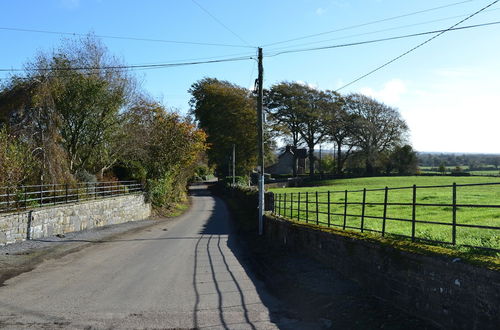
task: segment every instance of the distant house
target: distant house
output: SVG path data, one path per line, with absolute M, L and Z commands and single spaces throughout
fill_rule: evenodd
M 296 165 L 297 167 L 297 174 L 301 174 L 305 173 L 306 165 L 307 153 L 307 149 L 299 149 L 292 146 L 287 146 L 285 150 L 282 154 L 278 156 L 278 162 L 266 168 L 266 172 L 272 174 L 280 174 L 284 175 L 289 174 L 293 174 L 294 156 L 296 157 L 297 161 Z

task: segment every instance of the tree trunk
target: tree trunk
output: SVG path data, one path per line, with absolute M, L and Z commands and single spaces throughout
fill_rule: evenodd
M 374 169 L 373 164 L 370 158 L 367 158 L 365 163 L 366 165 L 366 175 L 369 176 L 373 176 L 374 172 Z
M 342 173 L 342 169 L 343 165 L 341 158 L 341 145 L 339 144 L 337 144 L 337 170 L 336 168 L 337 175 L 340 175 Z
M 309 174 L 311 177 L 314 176 L 314 171 L 315 167 L 314 160 L 314 147 L 309 147 L 308 157 L 309 159 Z

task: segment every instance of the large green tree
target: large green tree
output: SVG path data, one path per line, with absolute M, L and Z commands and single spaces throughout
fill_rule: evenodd
M 363 154 L 365 160 L 366 174 L 370 175 L 374 174 L 377 161 L 381 154 L 389 152 L 406 141 L 408 130 L 408 126 L 401 116 L 398 110 L 367 96 L 360 94 L 351 94 L 344 98 L 345 106 L 348 112 L 356 116 L 356 127 L 354 135 L 356 148 Z
M 292 146 L 296 149 L 300 146 L 302 138 L 300 133 L 301 117 L 300 113 L 304 105 L 305 96 L 303 86 L 297 83 L 289 82 L 282 82 L 272 86 L 270 89 L 265 92 L 265 103 L 268 116 L 273 131 L 279 136 L 288 144 Z M 297 161 L 296 152 L 294 155 L 293 176 L 297 176 Z
M 334 143 L 336 164 L 335 169 L 337 175 L 342 173 L 346 162 L 351 155 L 355 148 L 355 134 L 357 127 L 357 115 L 352 112 L 349 108 L 345 106 L 345 102 L 343 97 L 336 93 L 331 91 L 326 91 L 330 96 L 327 103 L 326 116 L 327 118 L 325 123 L 327 131 L 327 140 Z
M 215 165 L 218 176 L 227 175 L 233 143 L 236 147 L 236 169 L 237 175 L 248 175 L 257 163 L 257 120 L 255 99 L 248 90 L 229 82 L 211 78 L 205 78 L 194 83 L 189 90 L 192 96 L 190 101 L 191 111 L 198 123 L 199 127 L 207 133 L 207 141 L 210 147 L 208 151 L 208 160 L 211 165 Z
M 48 53 L 41 53 L 26 65 L 26 72 L 21 76 L 12 78 L 0 94 L 0 105 L 1 119 L 12 127 L 13 131 L 27 139 L 34 149 L 37 148 L 42 151 L 36 155 L 42 159 L 42 173 L 48 172 L 53 180 L 61 181 L 63 177 L 85 171 L 101 173 L 112 165 L 116 159 L 113 154 L 116 149 L 111 141 L 115 138 L 120 119 L 120 113 L 129 102 L 135 87 L 134 81 L 127 73 L 115 68 L 121 63 L 111 56 L 104 45 L 92 35 L 76 40 L 67 40 L 57 49 Z
M 308 148 L 309 170 L 309 175 L 313 177 L 315 169 L 315 161 L 314 150 L 315 146 L 322 142 L 325 138 L 328 132 L 327 121 L 327 110 L 331 101 L 331 96 L 327 93 L 302 85 L 303 94 L 301 102 L 302 105 L 299 111 L 299 131 L 302 138 Z

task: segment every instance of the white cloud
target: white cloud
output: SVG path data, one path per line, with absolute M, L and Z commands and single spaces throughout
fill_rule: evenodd
M 317 14 L 315 15 L 322 16 L 325 12 L 326 14 L 326 9 L 320 7 L 318 8 L 317 8 L 315 12 Z
M 317 84 L 309 83 L 305 82 L 301 80 L 297 80 L 296 83 L 301 85 L 306 86 L 313 89 L 318 89 L 318 85 Z
M 382 89 L 378 90 L 374 90 L 373 88 L 367 87 L 362 88 L 358 91 L 365 95 L 372 97 L 385 103 L 393 105 L 401 100 L 401 96 L 407 92 L 407 87 L 405 82 L 399 79 L 392 79 L 383 85 Z

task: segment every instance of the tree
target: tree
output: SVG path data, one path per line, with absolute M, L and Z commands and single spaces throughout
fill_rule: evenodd
M 443 176 L 446 172 L 446 164 L 443 162 L 441 162 L 439 166 L 438 172 L 439 171 Z
M 194 174 L 198 162 L 206 148 L 205 140 L 206 136 L 204 132 L 198 129 L 189 120 L 167 110 L 163 105 L 145 97 L 138 99 L 130 109 L 125 113 L 122 128 L 124 132 L 123 143 L 128 146 L 114 168 L 115 172 L 123 179 L 132 179 L 146 181 L 151 194 L 151 198 L 155 206 L 164 208 L 185 198 L 185 192 L 188 181 Z
M 248 175 L 257 163 L 257 131 L 256 127 L 257 119 L 255 101 L 248 90 L 228 82 L 210 78 L 205 78 L 193 84 L 189 91 L 192 96 L 190 101 L 191 111 L 198 123 L 199 127 L 207 133 L 207 141 L 210 146 L 208 153 L 209 165 L 215 165 L 218 176 L 228 174 L 229 158 L 232 153 L 232 145 L 236 144 L 236 169 L 237 175 Z
M 265 101 L 266 109 L 269 114 L 268 120 L 271 122 L 272 129 L 286 138 L 291 146 L 296 150 L 301 142 L 300 125 L 300 113 L 305 98 L 303 85 L 296 83 L 286 82 L 282 82 L 272 86 L 265 94 Z M 294 153 L 293 177 L 297 175 L 297 160 L 296 153 Z
M 352 113 L 350 108 L 345 106 L 345 103 L 343 98 L 335 92 L 327 91 L 330 95 L 329 102 L 327 108 L 327 119 L 326 123 L 328 140 L 334 143 L 336 150 L 336 174 L 341 174 L 347 160 L 351 155 L 355 147 L 355 141 L 354 137 L 357 127 L 357 118 L 356 114 Z
M 374 175 L 377 158 L 381 153 L 386 152 L 402 144 L 406 139 L 408 127 L 397 110 L 362 94 L 351 94 L 345 98 L 345 106 L 350 113 L 354 114 L 357 118 L 355 134 L 354 133 L 355 144 L 363 154 L 365 158 L 366 175 Z
M 418 159 L 416 153 L 410 145 L 405 145 L 400 147 L 396 147 L 394 151 L 390 154 L 390 160 L 394 169 L 401 175 L 411 175 L 416 173 L 417 169 Z
M 2 127 L 0 130 L 0 187 L 5 186 L 16 186 L 25 182 L 34 172 L 36 164 L 32 151 L 26 143 L 24 143 L 8 132 L 6 127 Z
M 83 170 L 101 173 L 116 161 L 112 151 L 117 150 L 110 141 L 114 136 L 120 120 L 120 112 L 126 106 L 135 87 L 134 80 L 121 70 L 103 67 L 116 67 L 121 63 L 109 55 L 105 46 L 94 36 L 90 35 L 75 41 L 69 39 L 58 49 L 50 53 L 39 53 L 31 63 L 27 63 L 25 77 L 14 77 L 0 95 L 0 110 L 16 130 L 29 139 L 33 145 L 43 151 L 43 172 L 57 167 L 58 180 L 68 175 L 62 174 L 68 166 L 67 171 L 73 174 Z M 50 163 L 59 159 L 65 161 L 55 166 Z

